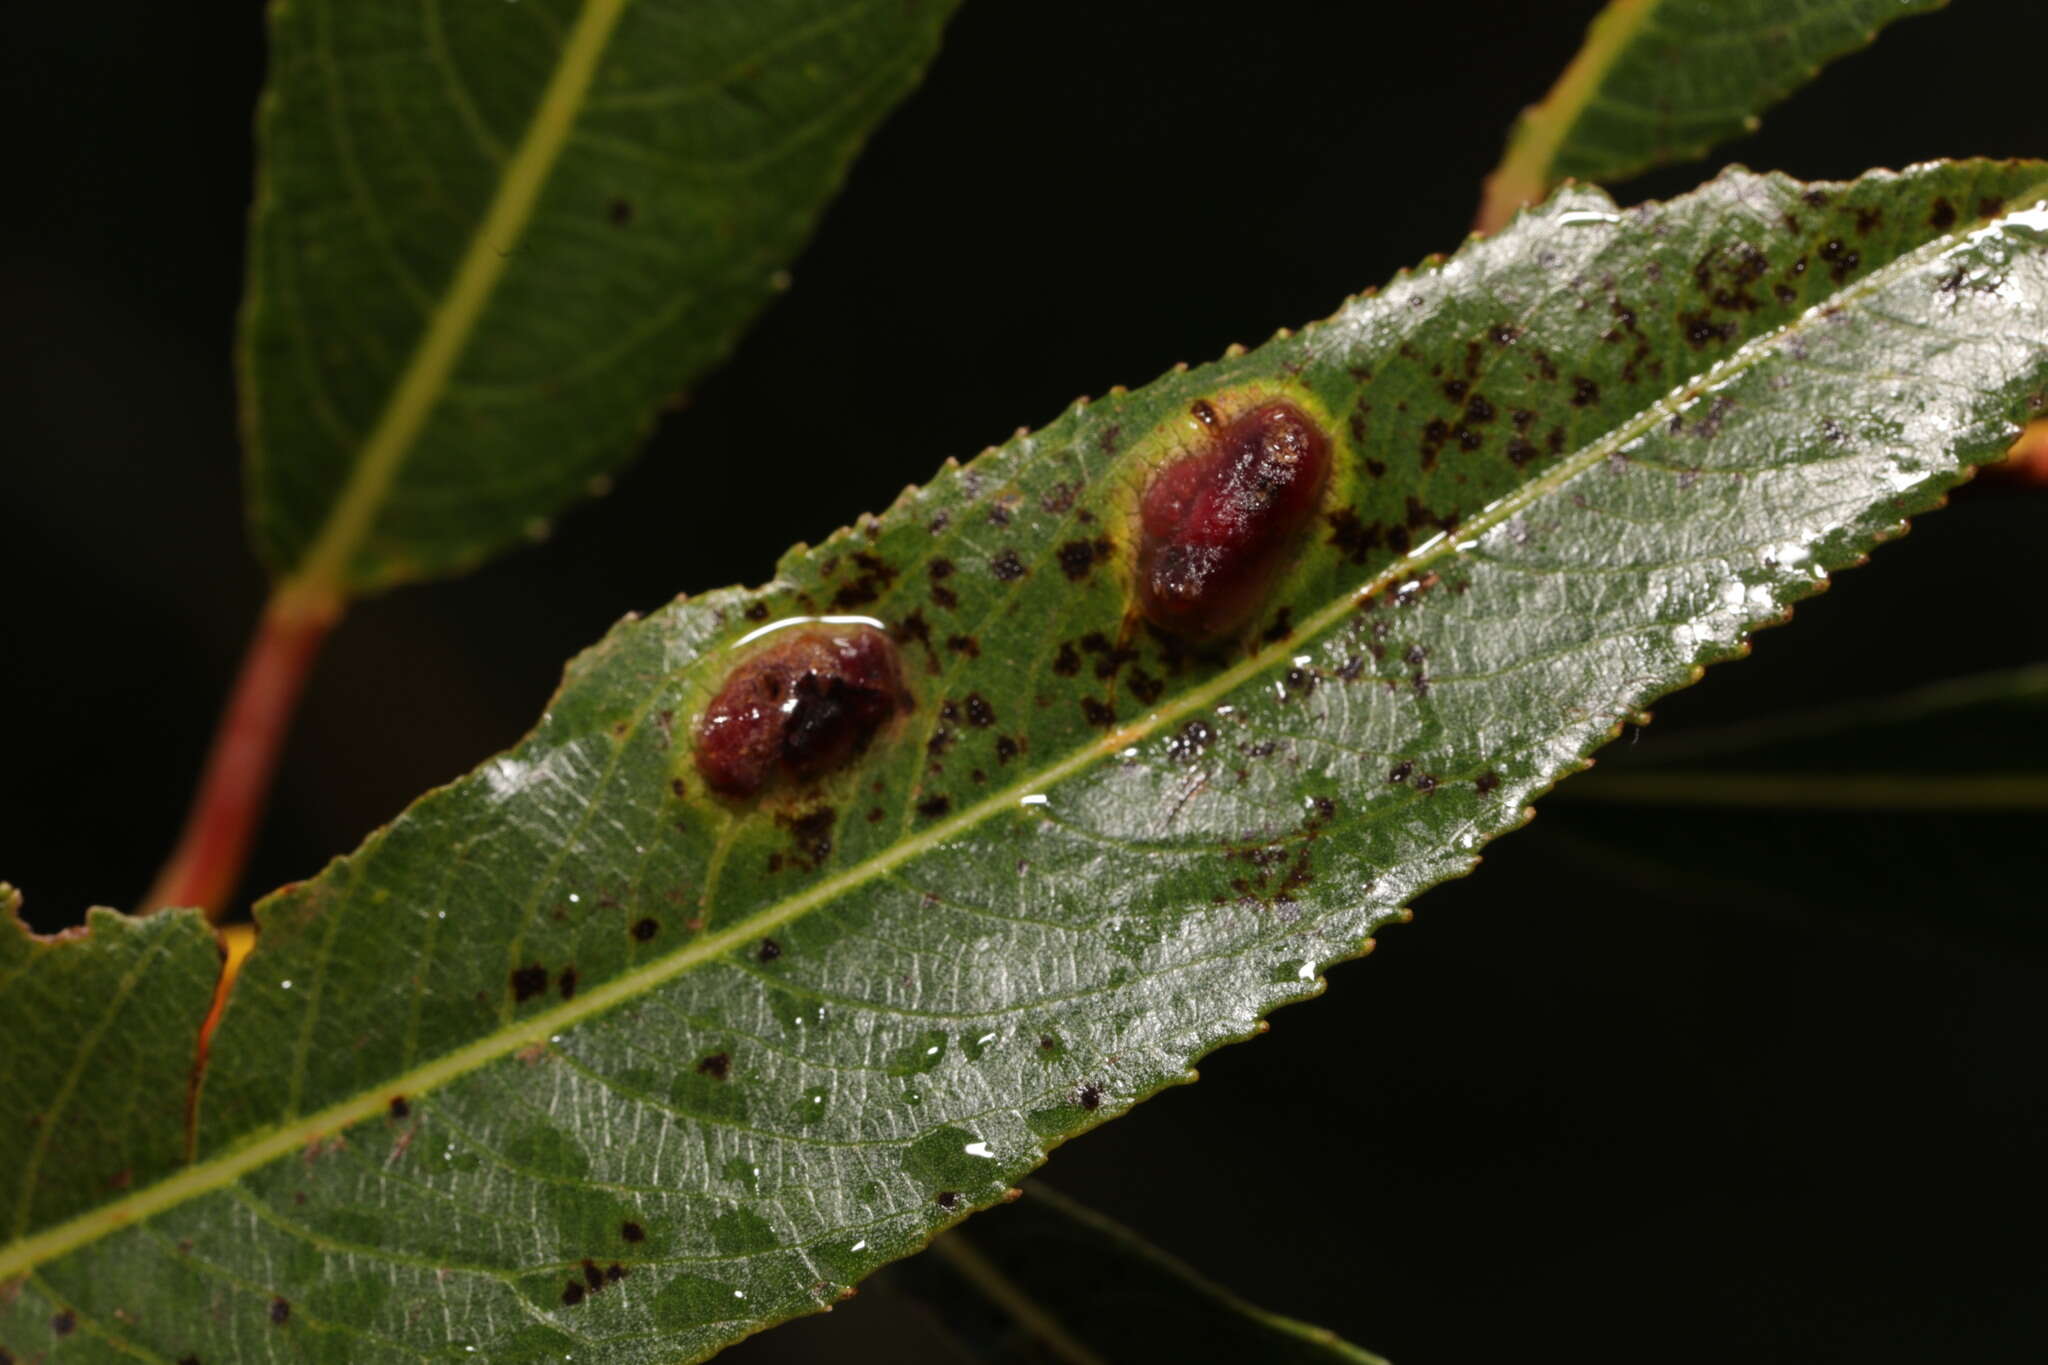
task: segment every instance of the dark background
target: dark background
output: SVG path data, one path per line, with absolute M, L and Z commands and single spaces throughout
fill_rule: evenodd
M 2048 1342 L 2048 1249 L 2042 1237 L 2048 963 L 2041 937 L 1971 919 L 1987 902 L 2045 911 L 2040 841 L 1997 833 L 1998 877 L 1958 877 L 1950 895 L 1855 876 L 1872 843 L 1851 824 L 1783 820 L 1782 840 L 1841 849 L 1842 885 L 1751 896 L 1616 865 L 1595 814 L 1559 802 L 1469 879 L 1434 892 L 1371 961 L 1335 971 L 1330 999 L 1279 1015 L 1271 1038 L 1210 1058 L 1203 1085 L 1170 1093 L 1058 1154 L 1050 1178 L 1268 1306 L 1329 1325 L 1398 1361 L 2039 1361 Z M 1597 5 L 1479 0 L 1430 6 L 1264 4 L 1212 21 L 1161 4 L 969 1 L 927 85 L 881 130 L 772 312 L 603 502 L 562 518 L 553 539 L 470 576 L 360 603 L 335 636 L 301 713 L 248 889 L 308 875 L 418 795 L 514 741 L 538 713 L 564 660 L 627 610 L 770 571 L 774 557 L 1068 402 L 1328 313 L 1343 296 L 1462 238 L 1513 113 L 1548 87 Z M 0 219 L 0 433 L 0 867 L 45 930 L 139 896 L 168 845 L 264 583 L 241 532 L 231 349 L 263 46 L 256 4 L 17 6 L 0 49 L 11 207 Z M 2048 491 L 1983 479 L 1756 649 L 1660 709 L 1660 734 L 2048 656 L 2041 542 Z M 1817 178 L 1951 154 L 2048 155 L 2048 108 L 2037 76 L 2048 13 L 2030 0 L 1960 0 L 1949 14 L 1906 22 L 1774 113 L 1726 157 Z M 735 1360 L 901 1360 L 935 1349 L 924 1313 L 887 1274 L 852 1306 L 740 1347 Z M 1710 168 L 1684 167 L 1620 189 L 1625 200 L 1681 192 Z M 757 444 L 764 419 L 776 433 L 771 476 Z

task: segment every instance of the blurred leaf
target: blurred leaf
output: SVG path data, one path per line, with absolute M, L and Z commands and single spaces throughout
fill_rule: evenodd
M 275 574 L 319 591 L 355 593 L 462 570 L 532 533 L 620 466 L 651 426 L 659 406 L 727 353 L 743 327 L 787 281 L 782 274 L 866 134 L 916 82 L 956 1 L 850 4 L 827 0 L 493 0 L 485 3 L 298 0 L 274 5 L 242 353 L 252 529 Z
M 1584 45 L 1543 101 L 1523 112 L 1513 129 L 1502 163 L 1488 179 L 1477 228 L 1495 232 L 1522 206 L 1535 202 L 1567 178 L 1610 184 L 1659 166 L 1701 157 L 1715 144 L 1757 129 L 1760 114 L 1818 75 L 1825 63 L 1868 45 L 1888 22 L 1943 7 L 1945 0 L 1632 0 L 1612 0 L 1588 29 Z
M 192 1161 L 133 1163 L 129 1189 L 32 1199 L 0 1261 L 0 1345 L 30 1358 L 66 1339 L 67 1359 L 459 1356 L 695 1360 L 754 1330 L 815 1308 L 1007 1190 L 1057 1143 L 1188 1077 L 1193 1060 L 1304 996 L 1424 888 L 1470 869 L 1478 849 L 1648 701 L 1686 683 L 2005 446 L 2048 380 L 2048 168 L 1971 162 L 1825 187 L 1736 172 L 1674 203 L 1628 211 L 1581 189 L 1291 336 L 1069 411 L 781 564 L 773 583 L 671 603 L 577 657 L 536 730 L 515 749 L 423 799 L 354 854 L 267 900 L 196 1091 Z M 1316 530 L 1238 640 L 1206 651 L 1139 627 L 1131 614 L 1133 501 L 1159 464 L 1209 441 L 1204 420 L 1285 397 L 1327 422 L 1338 460 Z M 694 766 L 692 724 L 761 628 L 823 613 L 873 613 L 899 640 L 915 705 L 848 770 L 744 804 L 712 798 Z M 54 1039 L 97 1037 L 101 1001 L 36 1002 Z M 68 1123 L 66 1091 L 39 1070 L 0 1077 L 38 1112 Z M 190 975 L 213 947 L 197 936 L 135 988 Z M 0 1128 L 0 1170 L 23 1170 L 30 1136 Z M 165 1035 L 197 1026 L 197 1001 L 153 1014 Z M 58 948 L 90 960 L 120 947 L 99 932 Z M 0 1030 L 28 1005 L 0 995 Z
M 1852 700 L 1826 708 L 1668 738 L 1652 734 L 1648 742 L 1616 751 L 1598 772 L 1573 785 L 1568 798 L 1575 801 L 1824 809 L 2048 809 L 2048 664 L 1958 679 L 1886 697 Z
M 1664 893 L 1845 914 L 1871 924 L 1902 915 L 1911 932 L 1921 932 L 1931 911 L 1962 940 L 2005 953 L 2048 949 L 2048 919 L 2041 915 L 2038 890 L 2048 871 L 2039 831 L 2048 802 L 2048 665 L 1968 677 L 1887 697 L 1850 700 L 1836 706 L 1676 736 L 1647 731 L 1641 743 L 1616 748 L 1560 795 L 1552 832 L 1579 852 Z
M 920 1278 L 934 1286 L 927 1300 L 958 1327 L 963 1339 L 981 1344 L 976 1356 L 992 1365 L 1040 1365 L 1044 1362 L 1241 1361 L 1273 1365 L 1385 1365 L 1381 1358 L 1355 1347 L 1328 1330 L 1256 1307 L 1112 1220 L 1034 1181 L 1014 1209 L 995 1211 L 968 1231 L 951 1232 L 934 1244 L 935 1256 L 915 1262 Z M 973 1309 L 985 1305 L 1001 1315 L 1003 1326 L 993 1330 Z M 941 1290 L 940 1267 L 957 1277 Z M 981 1298 L 962 1294 L 961 1281 Z

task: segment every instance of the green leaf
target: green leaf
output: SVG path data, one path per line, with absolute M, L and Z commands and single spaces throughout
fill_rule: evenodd
M 1260 1362 L 1264 1365 L 1386 1365 L 1382 1359 L 1344 1341 L 1329 1330 L 1260 1309 L 1139 1236 L 1130 1229 L 1034 1181 L 1016 1207 L 993 1212 L 971 1231 L 954 1231 L 935 1241 L 933 1261 L 947 1268 L 1014 1326 L 978 1354 L 992 1365 L 1050 1359 L 1076 1364 L 1144 1360 Z M 958 1323 L 971 1341 L 992 1335 L 972 1320 L 973 1304 L 956 1290 L 931 1294 L 932 1308 Z
M 1625 211 L 1581 189 L 1291 336 L 1069 411 L 781 564 L 773 583 L 671 603 L 577 657 L 537 729 L 516 748 L 421 801 L 352 855 L 267 900 L 196 1091 L 191 1161 L 134 1166 L 130 1186 L 27 1221 L 0 1257 L 0 1345 L 32 1357 L 69 1313 L 78 1359 L 113 1358 L 119 1341 L 175 1359 L 460 1357 L 690 1359 L 832 1298 L 1004 1191 L 1057 1143 L 1192 1075 L 1191 1062 L 1302 997 L 1424 888 L 1470 869 L 1480 848 L 1648 701 L 1688 681 L 2002 449 L 2048 382 L 2048 168 L 1969 162 L 1821 187 L 1734 171 L 1682 200 Z M 1130 511 L 1152 463 L 1202 434 L 1198 413 L 1284 394 L 1330 421 L 1337 462 L 1322 520 L 1242 641 L 1205 653 L 1137 628 L 1129 614 Z M 847 771 L 744 807 L 709 796 L 692 765 L 692 723 L 763 622 L 827 612 L 873 613 L 900 639 L 915 708 Z M 51 1037 L 87 1037 L 97 1003 L 81 1000 Z M 0 1130 L 0 1170 L 21 1170 L 25 1135 Z M 57 951 L 111 952 L 97 932 Z
M 1572 786 L 1570 798 L 1579 801 L 1814 810 L 1969 811 L 2041 811 L 2048 804 L 2048 664 L 1947 681 L 1896 695 L 1847 702 L 1818 711 L 1777 716 L 1621 750 L 1601 771 Z
M 2048 919 L 2013 888 L 2037 885 L 2040 867 L 2038 833 L 2048 789 L 2048 667 L 2037 664 L 1676 737 L 1648 731 L 1641 743 L 1616 748 L 1596 771 L 1562 789 L 1550 832 L 1562 845 L 1644 886 L 1687 899 L 1707 897 L 1921 937 L 1931 915 L 1958 938 L 2009 959 L 2048 948 Z
M 61 1222 L 184 1162 L 187 1094 L 194 1063 L 193 1040 L 214 996 L 221 958 L 212 932 L 189 916 L 132 917 L 94 909 L 83 930 L 43 939 L 28 935 L 17 916 L 21 896 L 0 883 L 0 993 L 6 1020 L 5 1084 L 0 1086 L 0 1122 L 12 1136 L 6 1148 L 10 1186 L 4 1213 L 10 1241 L 27 1230 Z
M 329 592 L 362 592 L 464 569 L 525 536 L 593 489 L 633 451 L 662 402 L 717 361 L 787 278 L 781 274 L 867 133 L 916 82 L 956 1 L 844 4 L 826 0 L 541 0 L 408 4 L 298 0 L 272 8 L 270 84 L 260 122 L 262 153 L 242 340 L 252 533 L 275 574 Z
M 1525 111 L 1512 130 L 1502 163 L 1489 178 L 1477 226 L 1496 231 L 1519 207 L 1538 200 L 1567 178 L 1609 184 L 1663 165 L 1701 157 L 1714 145 L 1758 128 L 1760 114 L 1818 75 L 1823 64 L 1868 45 L 1886 23 L 1943 7 L 1948 0 L 1814 0 L 1792 5 L 1780 0 L 1612 0 L 1590 26 L 1581 49 L 1543 101 Z

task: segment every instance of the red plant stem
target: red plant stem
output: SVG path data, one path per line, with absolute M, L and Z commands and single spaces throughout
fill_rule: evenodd
M 197 906 L 217 920 L 239 881 L 291 718 L 321 644 L 343 610 L 340 596 L 283 585 L 267 601 L 218 726 L 185 826 L 177 845 L 141 904 L 142 913 L 168 907 Z

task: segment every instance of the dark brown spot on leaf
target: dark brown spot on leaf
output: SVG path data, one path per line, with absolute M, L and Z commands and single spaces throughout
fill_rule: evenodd
M 704 1075 L 718 1081 L 725 1081 L 729 1074 L 731 1063 L 730 1053 L 721 1051 L 702 1058 L 696 1065 L 695 1070 L 697 1074 Z
M 835 807 L 825 805 L 798 814 L 780 817 L 779 822 L 784 824 L 801 854 L 816 863 L 828 858 L 833 848 L 832 835 L 838 819 Z
M 1078 581 L 1086 577 L 1098 561 L 1107 558 L 1113 549 L 1112 543 L 1106 537 L 1093 540 L 1074 539 L 1064 543 L 1057 552 L 1057 557 L 1063 571 L 1070 580 Z
M 517 1003 L 522 1003 L 546 991 L 548 984 L 548 974 L 544 966 L 537 963 L 513 970 L 510 975 L 510 986 Z
M 635 922 L 632 927 L 631 932 L 634 938 L 641 942 L 651 941 L 657 934 L 659 930 L 659 922 L 650 917 L 643 917 Z
M 1214 740 L 1215 732 L 1205 720 L 1195 719 L 1184 724 L 1168 742 L 1168 756 L 1179 762 L 1191 762 L 1200 757 Z
M 1344 507 L 1328 513 L 1325 518 L 1331 529 L 1327 543 L 1339 549 L 1352 564 L 1362 563 L 1372 548 L 1378 545 L 1382 534 L 1379 529 L 1366 527 L 1352 508 Z

